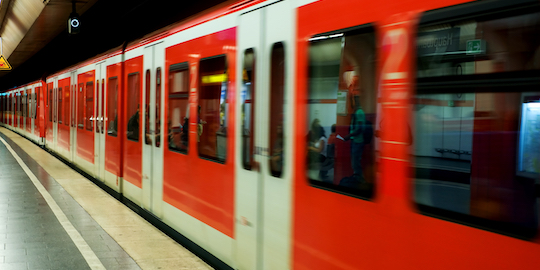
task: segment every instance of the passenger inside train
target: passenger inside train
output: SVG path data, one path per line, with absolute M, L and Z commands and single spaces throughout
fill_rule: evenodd
M 311 138 L 308 147 L 308 161 L 307 174 L 311 184 L 369 198 L 373 191 L 375 172 L 375 154 L 376 150 L 373 143 L 364 143 L 364 132 L 367 121 L 376 122 L 376 104 L 377 90 L 375 76 L 375 38 L 371 27 L 365 27 L 338 34 L 321 34 L 310 39 L 310 50 L 308 113 L 311 125 L 310 130 L 313 135 L 314 123 L 319 123 L 323 131 L 317 134 L 333 134 L 332 147 L 327 147 L 330 143 L 326 136 L 317 136 L 324 139 L 324 146 L 317 149 L 324 159 L 317 162 L 311 153 L 316 153 L 315 140 L 321 140 Z M 329 155 L 334 157 L 326 162 Z
M 127 126 L 127 135 L 128 139 L 136 141 L 138 141 L 139 137 L 139 106 L 138 106 L 136 111 L 129 119 Z

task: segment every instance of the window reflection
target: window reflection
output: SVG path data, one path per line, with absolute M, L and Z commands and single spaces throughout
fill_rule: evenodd
M 118 77 L 112 77 L 108 79 L 107 99 L 107 118 L 108 123 L 107 134 L 111 136 L 117 136 L 118 126 L 118 110 L 117 112 L 118 106 Z
M 540 25 L 540 12 L 495 19 L 490 18 L 462 21 L 453 23 L 433 25 L 420 28 L 417 41 L 418 69 L 417 74 L 418 78 L 448 76 L 456 76 L 476 74 L 485 74 L 540 69 L 540 38 L 538 38 L 538 32 Z
M 183 153 L 187 153 L 189 144 L 189 67 L 187 62 L 173 65 L 169 68 L 169 94 L 168 98 L 169 102 L 168 109 L 168 148 Z
M 128 102 L 127 105 L 127 115 L 129 118 L 127 125 L 127 139 L 134 141 L 139 141 L 140 125 L 140 77 L 138 71 L 137 73 L 128 74 L 127 97 Z
M 535 184 L 540 182 L 540 93 L 537 81 L 540 67 L 538 30 L 540 30 L 540 12 L 508 16 L 490 14 L 490 17 L 422 27 L 418 35 L 418 93 L 414 99 L 415 137 L 416 144 L 413 149 L 415 172 L 415 200 L 423 211 L 521 237 L 529 237 L 537 231 Z M 514 79 L 510 85 L 505 82 L 509 78 Z
M 242 158 L 244 169 L 251 170 L 254 160 L 254 130 L 255 86 L 255 55 L 253 49 L 249 49 L 244 52 L 243 75 L 243 80 L 241 96 L 241 107 L 242 135 Z
M 309 51 L 310 61 L 309 69 L 308 118 L 307 127 L 309 131 L 306 137 L 307 151 L 307 175 L 311 183 L 331 189 L 359 195 L 371 198 L 375 176 L 374 163 L 373 123 L 376 119 L 375 45 L 375 37 L 371 27 L 363 27 L 359 29 L 344 33 L 317 36 L 311 39 Z
M 227 98 L 228 88 L 228 79 L 226 58 L 224 55 L 204 59 L 200 61 L 199 98 L 197 118 L 197 132 L 199 156 L 222 162 L 225 161 L 227 149 L 227 137 L 228 115 L 229 103 Z
M 282 177 L 285 161 L 285 157 L 284 153 L 285 149 L 284 125 L 285 107 L 284 108 L 285 100 L 285 48 L 283 43 L 279 42 L 274 44 L 272 48 L 271 58 L 270 83 L 270 123 L 269 133 L 270 143 L 269 147 L 270 151 L 270 163 L 271 175 L 277 177 Z

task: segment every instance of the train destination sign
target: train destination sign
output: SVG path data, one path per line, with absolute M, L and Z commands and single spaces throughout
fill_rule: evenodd
M 3 55 L 0 55 L 0 70 L 11 70 L 12 68 L 11 66 L 7 60 Z

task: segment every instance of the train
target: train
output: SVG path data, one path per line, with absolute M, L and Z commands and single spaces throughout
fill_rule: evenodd
M 212 258 L 216 268 L 237 269 L 534 269 L 540 268 L 539 206 L 540 158 L 540 3 L 536 0 L 406 0 L 400 1 L 330 0 L 245 0 L 226 3 L 36 81 L 0 93 L 2 125 L 43 146 L 140 209 L 201 248 L 203 258 Z

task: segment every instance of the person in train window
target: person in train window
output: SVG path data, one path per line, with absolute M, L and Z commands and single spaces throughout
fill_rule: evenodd
M 344 138 L 345 141 L 351 140 L 351 162 L 352 168 L 354 172 L 354 176 L 356 179 L 363 180 L 363 174 L 361 166 L 361 160 L 363 152 L 364 144 L 363 135 L 364 125 L 366 122 L 365 114 L 361 107 L 360 103 L 360 99 L 358 95 L 354 95 L 352 105 L 354 109 L 354 113 L 351 115 L 350 134 L 346 135 Z
M 203 131 L 203 125 L 207 123 L 207 122 L 201 119 L 201 106 L 198 106 L 198 122 L 197 120 L 198 128 L 198 136 L 197 141 L 200 142 L 200 136 L 202 135 Z
M 107 131 L 109 135 L 116 136 L 117 134 L 117 124 L 118 118 L 117 120 L 117 115 L 115 115 L 115 119 L 113 121 L 109 122 L 109 127 L 108 131 Z
M 138 141 L 139 137 L 139 107 L 138 105 L 136 113 L 129 119 L 127 129 L 127 135 L 128 139 Z
M 331 133 L 328 139 L 326 147 L 326 158 L 322 164 L 321 163 L 321 168 L 319 177 L 323 181 L 330 180 L 328 181 L 333 182 L 333 179 L 327 179 L 328 177 L 328 172 L 334 169 L 335 147 L 335 143 L 337 136 L 336 130 L 336 126 L 334 123 L 331 127 Z
M 317 166 L 323 163 L 326 158 L 326 145 L 327 137 L 326 139 L 324 128 L 320 124 L 320 119 L 314 119 L 312 123 L 310 132 L 308 136 L 309 143 L 308 146 L 308 152 L 309 168 L 319 167 Z

